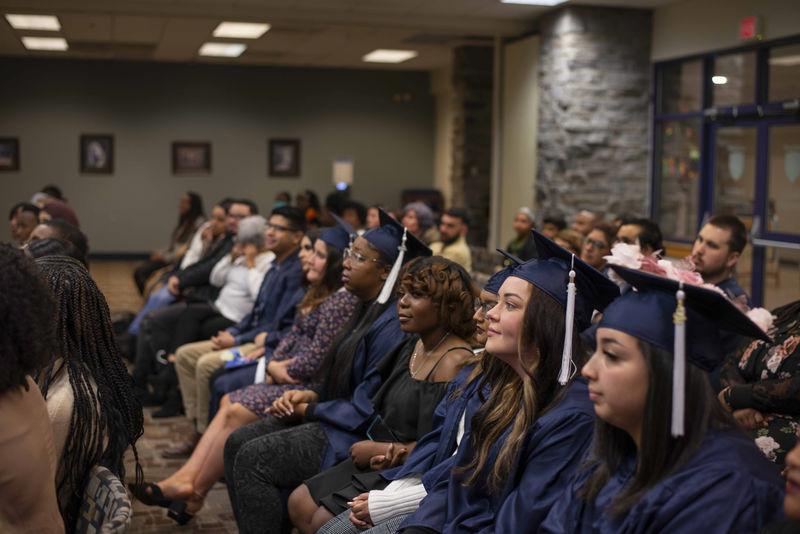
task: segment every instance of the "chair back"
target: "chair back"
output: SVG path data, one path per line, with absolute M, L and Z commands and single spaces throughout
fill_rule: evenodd
M 130 498 L 124 486 L 117 476 L 104 467 L 98 465 L 92 468 L 84 493 L 79 518 L 75 530 L 76 534 L 120 534 L 126 532 L 131 521 L 132 513 L 132 506 Z

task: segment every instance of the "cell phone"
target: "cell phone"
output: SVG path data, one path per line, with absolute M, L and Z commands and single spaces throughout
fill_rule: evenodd
M 368 428 L 366 434 L 368 439 L 377 442 L 385 442 L 389 443 L 394 442 L 401 442 L 401 441 L 388 425 L 387 426 L 380 415 L 376 415 Z

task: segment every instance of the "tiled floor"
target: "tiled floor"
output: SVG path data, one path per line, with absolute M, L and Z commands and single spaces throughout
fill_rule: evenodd
M 233 533 L 237 532 L 231 511 L 225 486 L 218 482 L 208 495 L 205 506 L 201 511 L 188 525 L 181 527 L 168 518 L 164 509 L 145 506 L 134 500 L 134 515 L 129 533 L 165 533 L 178 532 Z M 180 467 L 182 460 L 167 460 L 160 458 L 161 451 L 192 434 L 193 430 L 189 421 L 183 417 L 163 419 L 153 419 L 150 415 L 153 409 L 145 408 L 144 436 L 136 444 L 146 480 L 156 481 L 166 477 Z M 142 302 L 132 281 L 132 272 L 137 262 L 123 261 L 106 261 L 94 260 L 91 265 L 92 275 L 108 301 L 111 312 L 138 310 Z M 128 478 L 132 479 L 134 475 L 133 458 L 130 454 L 126 462 Z

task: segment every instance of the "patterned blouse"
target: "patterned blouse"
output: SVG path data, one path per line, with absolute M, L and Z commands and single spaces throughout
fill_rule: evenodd
M 332 343 L 339 332 L 351 319 L 357 307 L 358 298 L 346 290 L 340 290 L 330 295 L 308 315 L 298 314 L 291 330 L 274 351 L 271 360 L 282 361 L 293 358 L 293 362 L 287 366 L 288 375 L 301 383 L 295 385 L 283 384 L 254 384 L 230 393 L 230 402 L 239 403 L 258 415 L 265 416 L 267 408 L 271 406 L 272 402 L 286 391 L 294 389 L 309 389 L 313 384 L 313 379 Z
M 730 387 L 729 404 L 733 410 L 752 408 L 762 413 L 766 422 L 760 427 L 748 430 L 763 453 L 773 462 L 783 465 L 785 456 L 800 438 L 800 300 L 777 309 L 773 313 L 777 318 L 771 335 L 776 343 L 772 346 L 762 341 L 754 341 L 747 345 L 737 358 L 731 358 L 724 365 L 721 375 L 723 386 Z

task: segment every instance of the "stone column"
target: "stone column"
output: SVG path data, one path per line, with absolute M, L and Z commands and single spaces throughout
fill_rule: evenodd
M 651 39 L 651 12 L 646 10 L 602 8 L 576 6 L 563 8 L 544 17 L 541 22 L 540 94 L 536 201 L 537 213 L 571 215 L 583 207 L 610 216 L 624 213 L 644 215 L 648 212 L 647 190 L 650 148 L 649 127 L 649 106 L 651 83 L 650 43 Z

